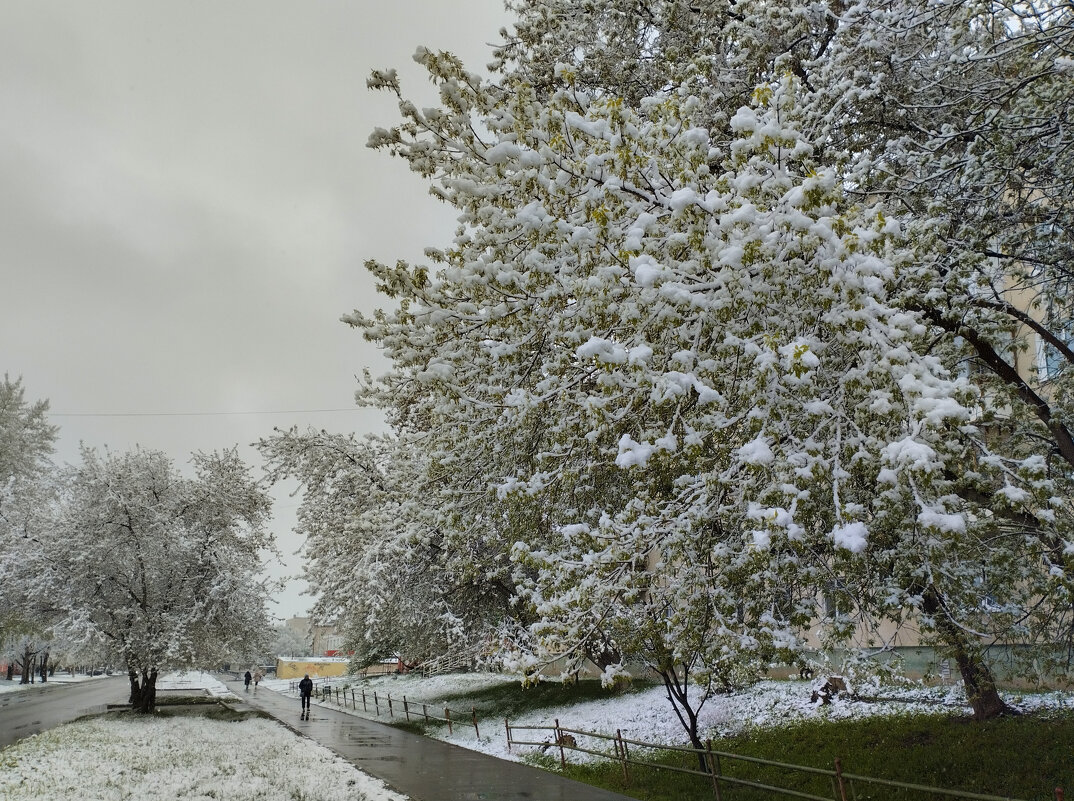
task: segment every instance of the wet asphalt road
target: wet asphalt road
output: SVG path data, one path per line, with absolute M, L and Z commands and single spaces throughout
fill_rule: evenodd
M 68 684 L 53 682 L 37 684 L 20 691 L 0 694 L 0 748 L 21 739 L 88 714 L 104 712 L 107 704 L 125 703 L 129 695 L 129 685 L 126 676 L 115 676 Z

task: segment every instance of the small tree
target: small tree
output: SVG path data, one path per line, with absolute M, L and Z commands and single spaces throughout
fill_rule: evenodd
M 312 655 L 311 634 L 302 635 L 282 622 L 273 626 L 270 633 L 271 643 L 263 658 L 273 662 L 280 656 L 302 657 Z
M 266 549 L 272 549 L 272 538 L 265 528 L 271 500 L 254 481 L 234 450 L 193 457 L 194 478 L 183 477 L 164 453 L 140 450 L 103 456 L 86 447 L 82 464 L 67 473 L 60 518 L 42 542 L 37 565 L 43 589 L 67 611 L 57 626 L 64 632 L 102 646 L 109 657 L 127 667 L 131 687 L 130 704 L 139 712 L 154 711 L 156 682 L 160 670 L 218 662 L 228 654 L 256 649 L 267 626 L 265 583 L 258 579 Z
M 479 644 L 505 615 L 513 589 L 503 552 L 473 547 L 457 548 L 450 538 L 453 528 L 439 524 L 453 508 L 441 488 L 422 473 L 427 458 L 421 441 L 390 437 L 356 437 L 312 430 L 305 432 L 281 431 L 259 443 L 272 480 L 296 479 L 302 496 L 296 531 L 305 536 L 308 561 L 306 577 L 318 598 L 314 614 L 321 620 L 340 620 L 355 664 L 364 665 L 399 653 L 408 662 L 419 661 L 457 647 Z M 480 527 L 480 521 L 471 521 L 471 528 Z

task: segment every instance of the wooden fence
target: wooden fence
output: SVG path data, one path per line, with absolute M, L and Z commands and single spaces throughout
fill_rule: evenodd
M 514 726 L 504 718 L 508 750 L 513 746 L 524 745 L 557 749 L 562 767 L 567 768 L 567 752 L 580 752 L 619 762 L 626 782 L 630 783 L 630 766 L 640 766 L 660 770 L 696 775 L 710 782 L 716 801 L 723 801 L 724 792 L 736 785 L 762 790 L 780 795 L 816 801 L 854 801 L 859 798 L 859 790 L 865 798 L 886 798 L 881 788 L 897 788 L 919 794 L 921 798 L 971 799 L 975 801 L 1020 801 L 1009 797 L 961 791 L 859 775 L 844 771 L 837 757 L 831 770 L 774 761 L 716 750 L 709 739 L 704 749 L 656 744 L 625 738 L 619 729 L 612 735 L 562 727 L 557 719 L 552 726 Z M 726 768 L 738 764 L 772 768 L 784 774 L 797 774 L 827 778 L 831 786 L 830 795 L 821 795 L 798 788 L 778 785 L 739 775 L 729 775 Z M 654 753 L 679 752 L 694 755 L 699 767 L 695 769 L 659 763 L 643 757 Z M 548 732 L 544 740 L 519 739 L 515 732 Z M 1063 788 L 1054 788 L 1055 801 L 1063 801 Z M 881 789 L 881 795 L 867 795 L 866 790 Z M 595 743 L 611 743 L 601 750 L 591 745 Z

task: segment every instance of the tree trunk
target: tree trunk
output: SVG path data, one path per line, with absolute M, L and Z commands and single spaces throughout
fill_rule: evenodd
M 698 732 L 698 724 L 697 711 L 690 705 L 687 692 L 689 681 L 688 673 L 684 670 L 684 677 L 680 680 L 674 666 L 667 669 L 657 668 L 656 672 L 660 675 L 664 682 L 668 698 L 671 703 L 676 714 L 687 733 L 693 748 L 699 750 L 697 754 L 699 769 L 707 774 L 709 770 L 707 755 L 704 753 L 705 745 L 700 739 Z
M 31 676 L 33 651 L 28 647 L 24 647 L 23 655 L 20 663 L 21 671 L 21 677 L 20 684 L 24 685 L 31 683 Z
M 990 720 L 1005 714 L 1012 714 L 1013 710 L 1007 706 L 999 694 L 991 668 L 984 660 L 980 650 L 974 647 L 965 633 L 948 615 L 941 594 L 933 585 L 924 593 L 922 610 L 935 618 L 937 630 L 957 664 L 963 681 L 968 702 L 973 710 L 974 719 L 979 721 Z
M 48 663 L 49 653 L 47 650 L 40 659 L 40 678 L 42 683 L 46 683 L 48 676 Z
M 148 671 L 143 670 L 139 673 L 133 670 L 128 670 L 132 688 L 130 703 L 133 711 L 145 714 L 155 712 L 155 683 L 158 675 L 156 668 Z

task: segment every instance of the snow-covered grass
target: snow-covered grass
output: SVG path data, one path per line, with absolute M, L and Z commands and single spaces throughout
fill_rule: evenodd
M 262 718 L 225 722 L 198 717 L 146 717 L 125 713 L 81 720 L 20 741 L 0 752 L 0 799 L 7 801 L 35 801 L 88 798 L 102 801 L 194 799 L 221 798 L 230 801 L 288 801 L 299 798 L 309 801 L 406 801 L 404 797 L 335 756 L 328 749 L 295 734 L 278 723 Z M 158 689 L 207 690 L 216 697 L 228 692 L 221 683 L 205 673 L 161 677 Z
M 856 689 L 862 699 L 837 698 L 827 705 L 810 701 L 814 682 L 796 680 L 778 681 L 763 681 L 745 691 L 709 698 L 699 714 L 699 728 L 702 738 L 731 736 L 752 728 L 769 728 L 816 720 L 833 720 L 900 715 L 910 713 L 939 713 L 972 714 L 960 685 L 930 686 L 910 681 L 899 685 L 864 684 Z M 551 726 L 556 718 L 564 728 L 614 735 L 618 729 L 628 739 L 663 745 L 686 745 L 686 736 L 661 685 L 571 705 L 544 707 L 510 718 L 511 726 Z M 375 689 L 381 700 L 381 721 L 387 718 L 385 695 L 390 693 L 395 702 L 396 720 L 401 718 L 399 707 L 404 695 L 412 703 L 426 702 L 443 707 L 442 699 L 450 698 L 449 707 L 467 712 L 473 702 L 481 710 L 481 691 L 519 681 L 520 677 L 501 674 L 465 673 L 425 678 L 415 675 L 333 679 L 332 685 L 365 688 L 368 697 Z M 428 729 L 432 736 L 501 758 L 519 760 L 540 751 L 538 747 L 514 747 L 508 752 L 502 714 L 492 711 L 482 726 L 479 713 L 480 740 L 471 725 L 457 724 L 449 735 L 446 725 Z M 1023 712 L 1051 709 L 1074 710 L 1074 694 L 1062 692 L 1036 693 L 1008 692 L 1005 700 Z M 547 739 L 546 733 L 528 732 L 519 739 Z M 267 681 L 270 687 L 286 690 L 289 681 Z M 346 712 L 376 719 L 373 713 L 364 714 L 360 708 L 356 711 L 348 708 Z M 323 706 L 339 709 L 334 703 L 314 701 Z M 588 758 L 578 752 L 571 757 L 576 761 Z
M 222 698 L 232 698 L 236 697 L 223 683 L 208 673 L 200 671 L 186 671 L 167 674 L 158 678 L 156 686 L 157 690 L 172 690 L 204 692 L 213 697 Z
M 34 684 L 20 684 L 18 677 L 11 681 L 0 679 L 0 693 L 14 692 L 24 690 L 31 690 L 46 687 L 50 684 L 65 684 L 107 678 L 103 676 L 90 676 L 83 674 L 56 673 L 54 676 L 50 676 L 47 682 L 43 683 L 38 679 Z

